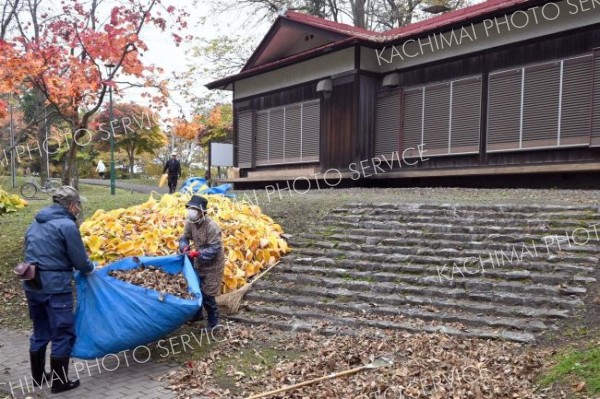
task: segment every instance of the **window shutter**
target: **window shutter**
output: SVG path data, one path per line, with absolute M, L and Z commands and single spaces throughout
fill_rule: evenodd
M 284 109 L 282 108 L 270 109 L 269 124 L 269 164 L 276 164 L 283 163 L 283 148 L 285 131 L 284 130 Z
M 600 146 L 600 77 L 600 51 L 596 50 L 594 53 L 594 61 L 593 78 L 594 86 L 593 84 L 592 113 L 592 121 L 591 144 L 595 146 Z
M 238 167 L 243 168 L 247 168 L 252 167 L 252 112 L 244 112 L 239 114 L 238 113 L 237 128 L 238 128 L 237 135 L 238 144 L 237 148 L 238 154 Z
M 316 100 L 302 103 L 302 145 L 301 156 L 303 162 L 312 161 L 319 161 L 320 139 L 320 100 Z
M 512 70 L 490 74 L 489 83 L 488 116 L 487 147 L 488 152 L 497 150 L 520 149 L 521 117 L 521 105 L 522 69 Z
M 450 153 L 454 154 L 469 153 L 478 153 L 479 149 L 482 85 L 482 81 L 481 77 L 474 77 L 453 82 L 452 95 L 452 112 L 451 123 L 450 146 Z
M 422 143 L 423 125 L 423 92 L 424 88 L 413 88 L 405 91 L 404 98 L 404 107 L 402 133 L 402 146 L 403 150 L 411 147 L 416 149 Z M 407 157 L 414 155 L 418 156 L 418 151 L 414 150 L 414 151 L 403 153 Z
M 294 104 L 285 107 L 285 122 L 284 163 L 295 163 L 301 161 L 301 108 L 300 104 Z
M 522 132 L 522 148 L 533 147 L 541 147 L 556 146 L 558 143 L 558 122 L 560 89 L 561 69 L 560 62 L 553 62 L 525 68 Z
M 592 55 L 575 58 L 564 61 L 563 72 L 562 106 L 559 139 L 559 145 L 589 144 L 590 117 L 592 98 L 592 87 L 590 84 L 590 71 L 592 71 Z
M 375 157 L 382 155 L 387 157 L 394 152 L 399 151 L 400 116 L 400 93 L 377 98 L 376 113 L 375 142 Z
M 450 110 L 450 83 L 445 83 L 441 84 L 428 86 L 425 89 L 424 120 L 424 135 L 423 144 L 429 155 L 446 154 L 449 152 L 449 132 Z
M 257 125 L 256 136 L 256 165 L 267 165 L 269 162 L 268 156 L 269 152 L 269 110 L 265 111 L 258 111 L 256 114 Z

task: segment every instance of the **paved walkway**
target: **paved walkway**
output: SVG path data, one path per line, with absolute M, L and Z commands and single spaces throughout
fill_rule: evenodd
M 125 189 L 143 193 L 150 193 L 153 191 L 162 194 L 168 193 L 168 187 L 162 187 L 131 183 L 120 180 L 115 181 L 117 188 Z M 99 179 L 80 179 L 80 183 L 87 184 L 106 186 L 110 186 L 110 180 L 106 179 L 105 180 Z
M 107 399 L 136 398 L 150 399 L 159 398 L 175 398 L 174 392 L 166 388 L 168 381 L 159 382 L 155 379 L 171 370 L 175 367 L 166 363 L 159 363 L 151 361 L 141 364 L 146 359 L 138 359 L 140 363 L 132 360 L 129 352 L 129 362 L 121 354 L 118 360 L 113 356 L 107 356 L 97 361 L 73 359 L 70 366 L 69 374 L 72 379 L 80 378 L 82 384 L 79 388 L 63 394 L 51 394 L 49 389 L 45 384 L 41 389 L 37 387 L 34 389 L 31 381 L 28 348 L 28 340 L 30 332 L 0 329 L 0 399 L 11 398 L 11 394 L 16 398 L 53 398 L 57 399 L 84 398 L 103 398 Z M 49 370 L 49 359 L 45 369 Z

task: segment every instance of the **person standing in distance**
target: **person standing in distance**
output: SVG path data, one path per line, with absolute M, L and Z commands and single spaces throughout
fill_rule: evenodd
M 181 177 L 181 167 L 180 163 L 177 159 L 177 154 L 173 151 L 171 159 L 167 161 L 165 165 L 163 170 L 163 174 L 168 172 L 168 178 L 169 194 L 175 193 L 177 187 L 177 183 L 178 177 Z
M 190 254 L 190 239 L 194 243 L 197 254 L 194 259 L 193 266 L 201 281 L 202 304 L 207 313 L 207 327 L 210 331 L 218 325 L 219 312 L 215 297 L 219 295 L 225 267 L 225 258 L 223 249 L 222 232 L 216 222 L 206 215 L 208 200 L 203 197 L 194 195 L 186 205 L 187 211 L 187 219 L 185 224 L 183 236 L 179 241 L 180 253 Z M 202 320 L 202 307 L 192 320 Z
M 105 177 L 106 167 L 102 160 L 99 160 L 97 166 L 96 170 L 98 173 L 101 179 L 104 179 Z
M 23 284 L 33 325 L 33 333 L 30 339 L 30 359 L 33 381 L 41 387 L 43 380 L 49 378 L 52 393 L 58 393 L 77 388 L 80 384 L 79 380 L 71 381 L 67 378 L 70 357 L 75 338 L 73 307 L 73 291 L 72 282 L 74 269 L 90 275 L 96 268 L 88 257 L 78 227 L 83 219 L 83 212 L 81 203 L 86 201 L 72 186 L 62 186 L 55 191 L 52 197 L 54 204 L 39 211 L 25 235 L 25 261 L 36 266 L 36 281 L 28 281 Z M 52 349 L 50 358 L 51 374 L 44 373 L 46 346 L 52 341 Z

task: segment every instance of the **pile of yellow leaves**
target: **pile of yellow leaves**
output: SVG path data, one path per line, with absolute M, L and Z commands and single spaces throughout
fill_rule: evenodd
M 28 202 L 23 199 L 17 195 L 12 195 L 0 189 L 0 214 L 15 212 L 19 209 L 21 209 L 28 205 Z
M 133 256 L 159 256 L 177 253 L 179 248 L 178 242 L 182 235 L 186 216 L 185 205 L 192 196 L 178 193 L 173 195 L 164 195 L 158 202 L 152 195 L 147 202 L 128 208 L 109 211 L 98 210 L 81 225 L 81 233 L 91 259 L 101 266 L 121 258 Z M 263 214 L 258 206 L 245 202 L 233 202 L 228 198 L 218 195 L 208 195 L 208 215 L 222 228 L 226 263 L 222 292 L 226 293 L 245 285 L 248 279 L 255 275 L 267 266 L 275 263 L 290 249 L 282 236 L 283 230 L 268 216 Z

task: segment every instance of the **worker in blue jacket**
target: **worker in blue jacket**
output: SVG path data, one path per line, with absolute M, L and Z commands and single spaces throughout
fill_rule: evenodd
M 81 203 L 86 201 L 72 186 L 62 186 L 56 190 L 52 197 L 53 205 L 43 209 L 35 216 L 35 220 L 28 229 L 25 236 L 25 262 L 36 264 L 36 280 L 24 282 L 24 288 L 33 325 L 33 333 L 30 339 L 30 357 L 32 376 L 35 383 L 40 387 L 44 379 L 52 386 L 51 392 L 58 393 L 79 387 L 79 380 L 72 381 L 68 380 L 68 367 L 75 336 L 73 308 L 73 293 L 72 282 L 74 269 L 90 275 L 96 267 L 90 260 L 85 250 L 78 226 L 83 219 L 83 212 Z M 49 342 L 52 342 L 50 375 L 44 372 L 46 348 Z

